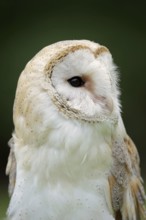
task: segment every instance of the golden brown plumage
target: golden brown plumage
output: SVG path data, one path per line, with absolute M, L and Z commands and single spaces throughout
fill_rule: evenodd
M 127 135 L 123 140 L 119 141 L 118 140 L 114 141 L 113 154 L 113 165 L 111 171 L 111 176 L 109 177 L 109 181 L 111 192 L 112 203 L 115 214 L 116 220 L 137 220 L 136 216 L 141 218 L 139 219 L 146 219 L 146 215 L 145 202 L 146 197 L 144 191 L 143 185 L 143 181 L 141 177 L 139 165 L 139 156 L 136 148 L 133 142 L 129 136 Z

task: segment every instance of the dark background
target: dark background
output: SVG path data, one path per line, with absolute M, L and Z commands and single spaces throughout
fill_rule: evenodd
M 12 113 L 13 104 L 17 82 L 20 73 L 23 69 L 26 63 L 41 49 L 45 46 L 60 40 L 75 39 L 89 39 L 104 45 L 109 48 L 114 58 L 115 63 L 119 66 L 119 70 L 121 74 L 121 83 L 120 83 L 122 94 L 121 99 L 123 110 L 122 114 L 127 131 L 137 145 L 141 160 L 142 175 L 146 179 L 146 161 L 145 157 L 146 151 L 146 118 L 145 114 L 146 110 L 146 45 L 146 8 L 143 1 L 127 1 L 101 0 L 80 1 L 78 0 L 61 0 L 54 0 L 50 1 L 40 0 L 12 1 L 4 0 L 0 2 L 0 20 L 1 24 L 0 35 L 0 209 L 4 212 L 8 201 L 6 192 L 8 180 L 5 175 L 5 168 L 9 150 L 7 144 L 13 130 Z M 4 206 L 1 206 L 1 199 L 2 197 Z M 0 219 L 2 218 L 2 214 L 0 214 Z

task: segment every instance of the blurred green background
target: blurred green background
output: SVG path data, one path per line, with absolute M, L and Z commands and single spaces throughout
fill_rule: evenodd
M 145 170 L 146 166 L 145 156 L 146 152 L 146 115 L 146 60 L 146 8 L 143 1 L 128 1 L 102 0 L 79 1 L 79 0 L 69 1 L 65 0 L 59 1 L 55 0 L 51 1 L 39 0 L 12 1 L 4 0 L 0 2 L 1 33 L 0 36 L 0 98 L 0 163 L 0 220 L 3 217 L 8 203 L 7 188 L 8 180 L 5 174 L 5 168 L 9 150 L 7 144 L 13 130 L 12 113 L 13 104 L 17 82 L 20 73 L 23 69 L 26 63 L 43 47 L 57 41 L 69 39 L 89 39 L 101 43 L 109 48 L 112 54 L 121 74 L 121 89 L 122 93 L 121 100 L 123 108 L 123 118 L 128 132 L 136 144 L 141 158 L 142 176 L 146 178 Z

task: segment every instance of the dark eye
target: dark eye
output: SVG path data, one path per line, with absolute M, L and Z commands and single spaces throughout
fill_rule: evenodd
M 81 77 L 77 76 L 73 77 L 67 80 L 70 84 L 71 86 L 75 87 L 79 87 L 83 86 L 85 82 L 83 81 Z

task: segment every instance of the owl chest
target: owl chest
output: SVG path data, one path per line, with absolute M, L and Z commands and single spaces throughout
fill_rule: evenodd
M 18 167 L 16 186 L 11 201 L 8 212 L 12 220 L 20 220 L 20 215 L 22 220 L 28 219 L 45 220 L 83 220 L 113 220 L 108 181 L 108 177 L 107 177 L 111 161 L 108 150 L 109 149 L 105 143 L 98 148 L 93 146 L 92 151 L 89 149 L 84 150 L 77 154 L 74 150 L 71 155 L 65 151 L 61 153 L 57 151 L 57 155 L 51 149 L 48 153 L 44 152 L 39 153 L 34 166 L 32 164 L 31 170 L 22 170 L 22 168 Z M 52 152 L 52 159 L 50 156 Z M 49 158 L 47 157 L 49 153 Z
M 17 176 L 15 189 L 12 197 L 8 211 L 8 215 L 13 217 L 9 219 L 16 220 L 23 220 L 30 219 L 43 220 L 61 220 L 59 219 L 68 220 L 113 220 L 108 181 L 108 173 L 112 162 L 110 145 L 109 147 L 110 137 L 106 142 L 104 137 L 97 133 L 92 133 L 92 136 L 86 135 L 82 132 L 74 132 L 74 135 L 68 139 L 63 138 L 59 136 L 57 143 L 55 134 L 52 138 L 53 147 L 51 143 L 51 135 L 49 140 L 50 142 L 41 147 L 32 149 L 31 147 L 25 153 L 19 149 L 17 156 L 18 160 L 17 167 Z M 72 138 L 76 136 L 76 140 Z M 72 135 L 73 131 L 69 133 Z M 67 138 L 70 135 L 66 135 Z
M 110 195 L 107 179 L 102 177 L 97 180 L 93 179 L 87 179 L 83 181 L 77 183 L 77 182 L 68 183 L 62 182 L 58 182 L 58 184 L 50 184 L 43 185 L 36 187 L 35 183 L 31 184 L 28 180 L 27 184 L 24 179 L 21 179 L 21 183 L 24 187 L 22 189 L 20 185 L 16 185 L 16 188 L 12 198 L 10 206 L 8 211 L 10 216 L 13 216 L 10 219 L 20 220 L 21 215 L 21 220 L 32 219 L 41 220 L 39 219 L 48 220 L 61 220 L 59 219 L 68 220 L 108 220 L 106 219 L 113 220 L 112 213 L 111 204 L 109 199 Z

